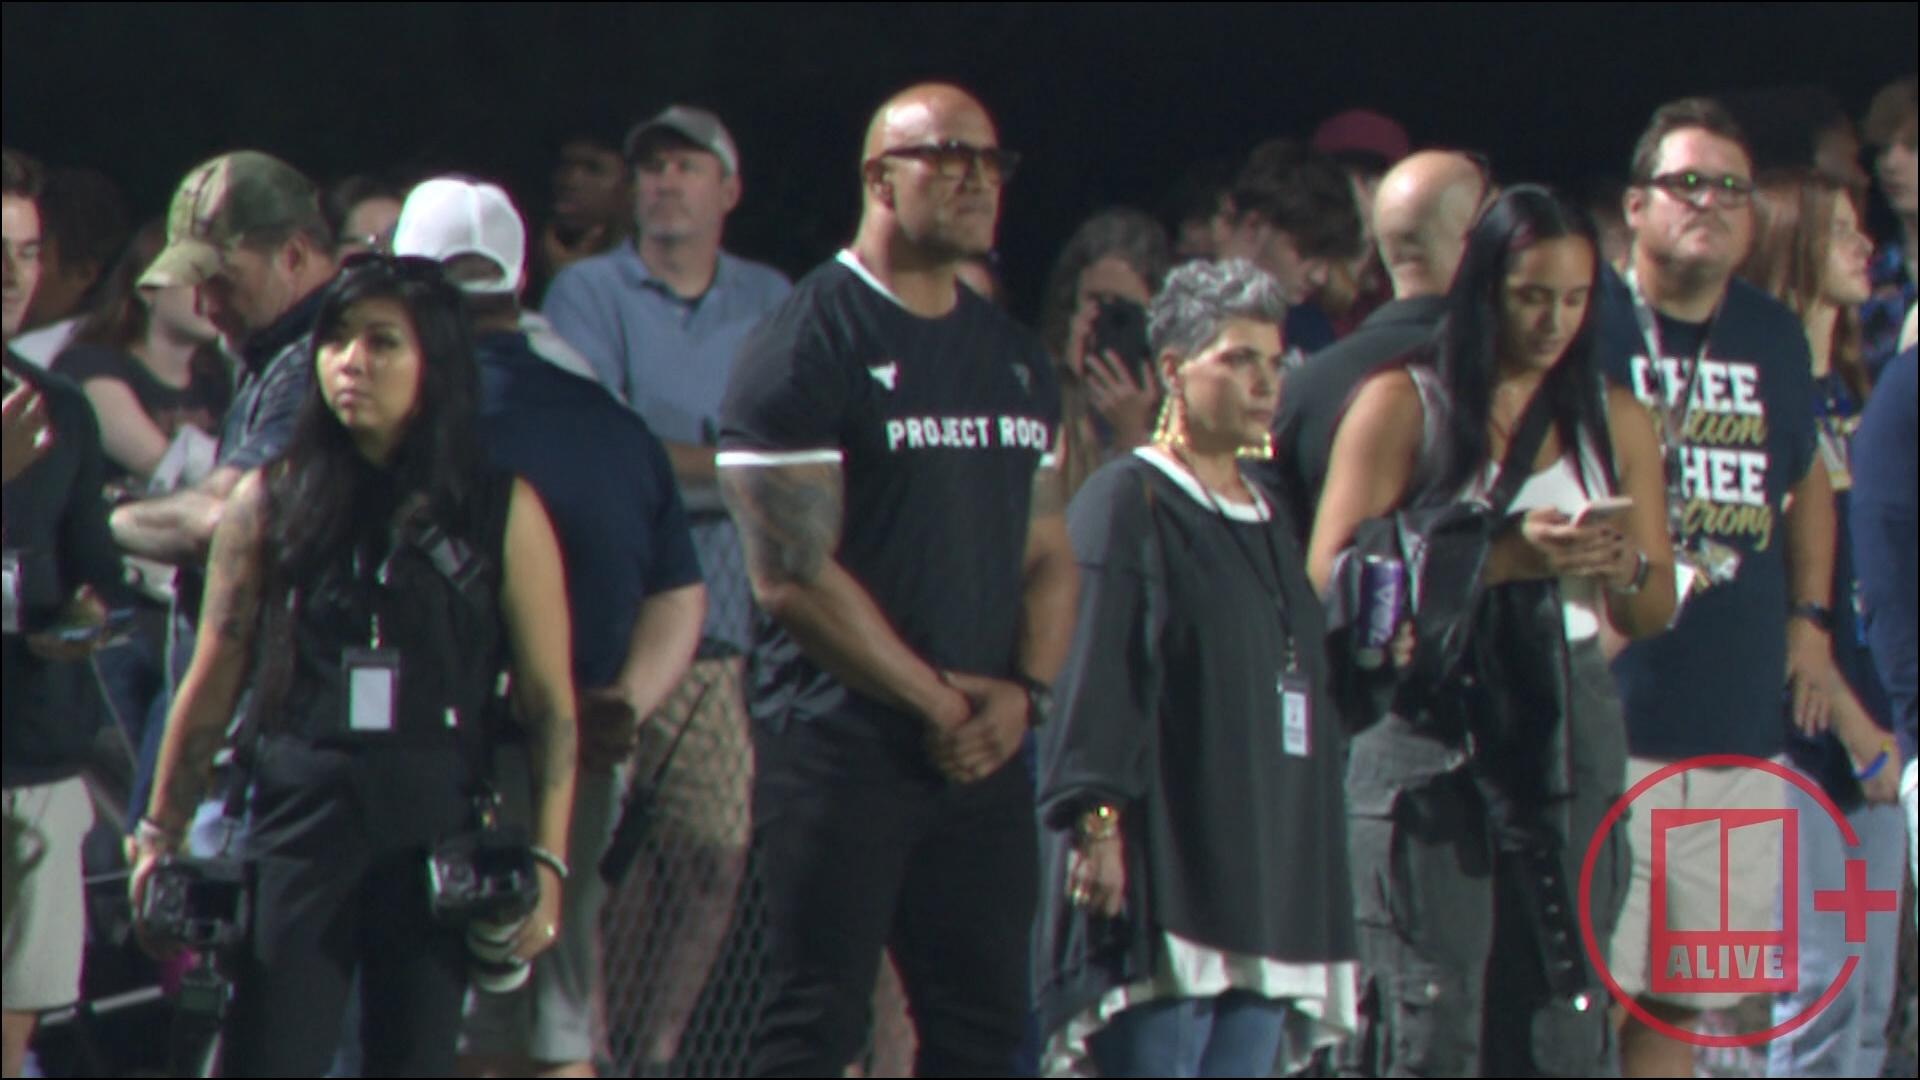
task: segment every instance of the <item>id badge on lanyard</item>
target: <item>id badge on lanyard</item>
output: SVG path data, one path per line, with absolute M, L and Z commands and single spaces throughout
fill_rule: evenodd
M 1669 533 L 1675 550 L 1677 578 L 1682 598 L 1734 580 L 1743 561 L 1739 551 L 1702 533 L 1689 540 L 1686 535 L 1688 501 L 1682 483 L 1682 460 L 1692 404 L 1701 365 L 1706 359 L 1718 308 L 1710 318 L 1698 352 L 1677 379 L 1669 380 L 1664 371 L 1657 319 L 1642 293 L 1635 274 L 1630 268 L 1624 279 L 1632 299 L 1635 318 L 1645 343 L 1656 396 L 1654 409 L 1667 482 Z
M 342 680 L 345 687 L 346 729 L 351 734 L 386 734 L 395 730 L 400 674 L 400 658 L 398 650 L 387 648 L 347 648 L 342 652 Z
M 342 650 L 342 676 L 345 731 L 355 735 L 379 735 L 392 733 L 396 730 L 401 671 L 400 650 L 385 645 L 378 609 L 378 594 L 386 591 L 391 561 L 390 555 L 376 571 L 375 609 L 370 616 L 368 647 L 349 647 Z
M 1309 758 L 1312 752 L 1311 709 L 1308 679 L 1297 670 L 1290 670 L 1279 677 L 1276 684 L 1280 705 L 1284 751 L 1289 757 Z

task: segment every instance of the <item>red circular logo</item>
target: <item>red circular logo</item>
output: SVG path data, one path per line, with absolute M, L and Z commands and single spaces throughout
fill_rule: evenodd
M 1798 990 L 1798 883 L 1798 810 L 1785 807 L 1759 809 L 1653 809 L 1652 896 L 1649 906 L 1649 992 L 1779 993 Z M 1782 925 L 1776 930 L 1672 930 L 1656 924 L 1664 912 L 1666 829 L 1717 821 L 1724 830 L 1777 821 L 1782 825 Z M 1578 902 L 1581 928 L 1587 953 L 1615 1000 L 1644 1024 L 1670 1038 L 1705 1047 L 1753 1047 L 1797 1030 L 1830 1005 L 1848 984 L 1861 959 L 1849 955 L 1832 984 L 1803 1012 L 1763 1031 L 1733 1034 L 1702 1034 L 1665 1022 L 1624 991 L 1611 971 L 1592 926 L 1591 884 L 1603 843 L 1636 800 L 1661 782 L 1691 770 L 1741 768 L 1764 771 L 1800 788 L 1823 810 L 1850 849 L 1860 842 L 1852 826 L 1818 784 L 1785 765 L 1740 755 L 1709 755 L 1669 764 L 1638 782 L 1612 806 L 1590 840 L 1582 867 Z M 1898 910 L 1898 891 L 1867 889 L 1864 860 L 1848 859 L 1846 882 L 1814 893 L 1816 910 L 1844 913 L 1848 943 L 1864 943 L 1867 913 Z M 1721 890 L 1730 887 L 1723 876 Z

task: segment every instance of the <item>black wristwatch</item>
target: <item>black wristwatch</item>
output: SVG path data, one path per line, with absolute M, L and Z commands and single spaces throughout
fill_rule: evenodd
M 1831 608 L 1814 602 L 1802 602 L 1794 605 L 1790 610 L 1790 617 L 1800 617 L 1808 620 L 1827 633 L 1833 632 L 1834 618 Z
M 1021 672 L 1016 672 L 1013 680 L 1024 688 L 1027 698 L 1029 727 L 1038 730 L 1050 717 L 1053 710 L 1053 696 L 1050 686 Z

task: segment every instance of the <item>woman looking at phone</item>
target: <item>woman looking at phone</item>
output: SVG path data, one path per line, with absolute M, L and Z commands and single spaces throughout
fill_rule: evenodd
M 1364 382 L 1338 427 L 1308 555 L 1309 574 L 1325 595 L 1360 523 L 1408 507 L 1490 497 L 1513 442 L 1544 430 L 1485 560 L 1482 583 L 1488 590 L 1550 582 L 1560 598 L 1557 621 L 1568 684 L 1555 689 L 1563 717 L 1532 716 L 1501 686 L 1507 721 L 1528 738 L 1558 721 L 1565 735 L 1566 785 L 1529 810 L 1551 826 L 1563 877 L 1577 883 L 1589 839 L 1626 780 L 1626 740 L 1620 705 L 1598 637 L 1603 622 L 1632 638 L 1664 630 L 1675 602 L 1662 461 L 1651 419 L 1630 393 L 1604 385 L 1594 357 L 1591 300 L 1598 270 L 1594 229 L 1584 212 L 1547 189 L 1525 184 L 1502 194 L 1471 232 L 1438 342 Z M 1605 1011 L 1590 999 L 1554 998 L 1541 985 L 1546 947 L 1532 939 L 1527 913 L 1495 879 L 1520 862 L 1507 848 L 1491 790 L 1518 778 L 1496 775 L 1505 749 L 1391 713 L 1356 735 L 1347 778 L 1351 856 L 1361 958 L 1377 1008 L 1370 1075 L 1588 1075 L 1605 1067 Z M 1591 903 L 1596 937 L 1604 950 L 1624 892 L 1624 835 L 1604 848 Z M 1482 1038 L 1483 1023 L 1526 1031 L 1561 1031 L 1561 1038 Z M 1587 504 L 1624 494 L 1632 502 L 1626 509 L 1581 515 Z M 1557 672 L 1520 672 L 1552 686 Z

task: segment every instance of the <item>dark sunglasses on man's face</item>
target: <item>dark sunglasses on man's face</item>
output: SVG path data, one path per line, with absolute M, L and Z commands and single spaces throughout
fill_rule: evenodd
M 980 147 L 956 139 L 939 143 L 917 144 L 884 150 L 870 160 L 869 164 L 891 157 L 921 161 L 945 179 L 964 179 L 973 168 L 978 168 L 983 179 L 997 183 L 1010 181 L 1021 158 L 1017 152 L 997 147 Z
M 1746 178 L 1730 175 L 1713 175 L 1690 170 L 1657 174 L 1645 181 L 1647 185 L 1661 189 L 1671 196 L 1696 206 L 1701 205 L 1709 193 L 1723 207 L 1738 208 L 1746 205 L 1754 191 L 1754 184 Z

